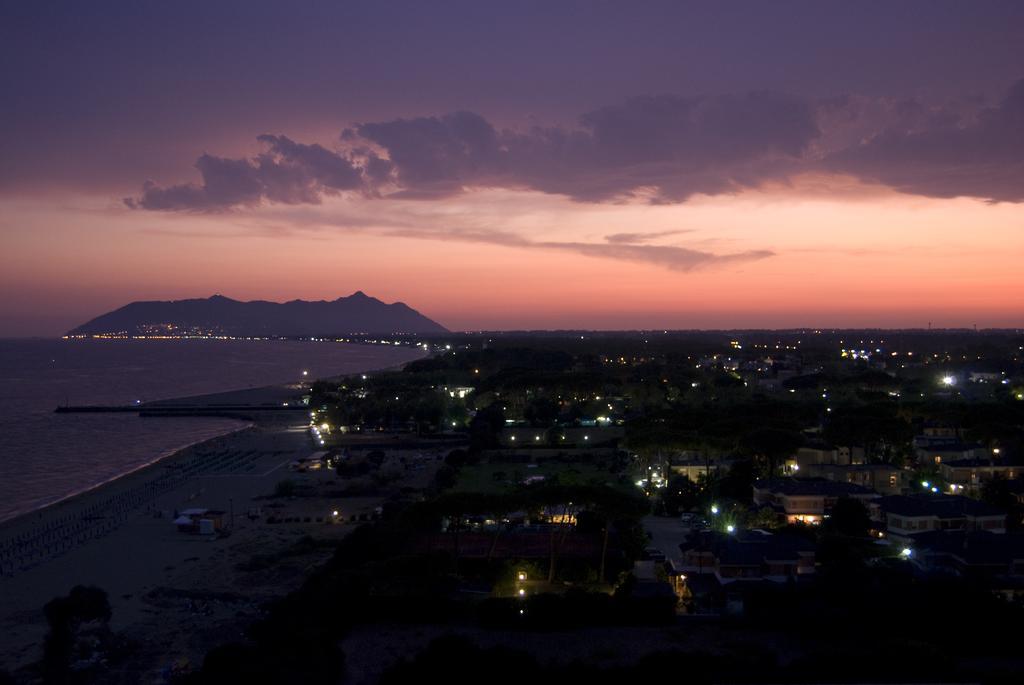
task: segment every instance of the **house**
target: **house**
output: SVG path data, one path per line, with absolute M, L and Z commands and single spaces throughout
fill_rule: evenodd
M 812 478 L 822 478 L 830 481 L 852 483 L 875 491 L 881 494 L 900 494 L 908 484 L 910 472 L 888 464 L 863 464 L 845 465 L 817 464 L 805 467 L 800 470 L 801 476 Z
M 993 460 L 980 458 L 968 458 L 939 462 L 940 474 L 949 482 L 967 487 L 976 487 L 984 482 L 995 478 L 1016 479 L 1021 472 L 1022 467 Z
M 941 440 L 954 441 L 959 438 L 960 432 L 957 427 L 947 423 L 929 420 L 925 422 L 922 427 L 920 438 L 927 440 Z
M 839 482 L 818 478 L 770 478 L 756 481 L 753 486 L 753 500 L 756 505 L 769 506 L 785 515 L 787 523 L 804 523 L 817 524 L 831 512 L 832 508 L 841 497 L 855 498 L 866 504 L 880 495 L 866 487 L 848 482 Z
M 669 469 L 673 476 L 684 476 L 695 483 L 701 478 L 723 471 L 728 471 L 737 460 L 719 458 L 707 459 L 697 454 L 684 454 L 680 456 L 670 458 Z
M 883 497 L 869 503 L 869 513 L 884 534 L 891 538 L 906 542 L 912 541 L 916 535 L 931 531 L 966 531 L 980 530 L 996 533 L 1005 533 L 1006 514 L 983 502 L 962 496 L 938 494 L 916 494 Z
M 749 530 L 728 534 L 712 531 L 704 531 L 695 534 L 679 546 L 684 556 L 682 570 L 691 575 L 713 574 L 721 585 L 740 581 L 765 581 L 780 583 L 815 573 L 815 546 L 813 542 L 799 536 L 780 534 L 773 535 L 764 531 Z
M 915 455 L 919 463 L 926 463 L 941 464 L 945 462 L 977 458 L 985 455 L 985 449 L 980 445 L 973 443 L 967 443 L 956 440 L 934 440 L 923 444 L 915 438 Z
M 1024 535 L 1014 534 L 997 534 L 987 531 L 959 531 L 947 532 L 934 531 L 914 536 L 914 546 L 917 557 L 925 568 L 933 571 L 951 573 L 958 576 L 984 583 L 992 590 L 1010 601 L 1024 596 Z
M 864 463 L 865 455 L 863 447 L 855 446 L 838 446 L 821 442 L 811 442 L 797 449 L 796 455 L 789 461 L 797 466 L 800 471 L 808 466 L 825 464 L 832 465 L 847 465 Z

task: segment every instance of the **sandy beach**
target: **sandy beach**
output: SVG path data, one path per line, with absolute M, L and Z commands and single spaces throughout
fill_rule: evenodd
M 330 556 L 333 544 L 356 526 L 352 520 L 373 515 L 381 497 L 343 497 L 333 470 L 295 472 L 289 464 L 315 451 L 308 432 L 307 413 L 267 412 L 229 434 L 189 446 L 122 477 L 0 525 L 0 669 L 16 672 L 39 659 L 47 627 L 42 608 L 46 602 L 80 584 L 97 586 L 107 591 L 113 612 L 111 627 L 129 636 L 134 646 L 126 667 L 139 682 L 162 682 L 172 669 L 192 667 L 213 644 L 239 637 L 241 630 L 259 614 L 261 603 L 297 588 L 309 571 Z M 191 507 L 223 511 L 223 530 L 217 535 L 182 534 L 173 523 L 176 514 Z M 296 400 L 297 388 L 279 386 L 186 399 L 258 403 Z M 273 497 L 276 484 L 288 478 L 302 489 L 301 497 Z M 271 555 L 273 563 L 260 563 Z

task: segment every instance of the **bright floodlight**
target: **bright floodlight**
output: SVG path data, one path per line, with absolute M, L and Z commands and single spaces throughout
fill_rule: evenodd
M 726 532 L 733 533 L 735 530 L 735 526 L 731 524 L 728 524 L 726 530 L 728 531 Z
M 712 505 L 711 509 L 711 513 L 717 515 L 719 512 L 719 507 L 716 505 Z
M 956 380 L 954 376 L 948 375 L 942 377 L 941 381 L 943 385 L 947 386 L 951 386 L 955 385 Z
M 904 558 L 908 558 L 912 556 L 912 550 L 908 547 L 906 547 L 901 550 L 900 555 L 900 556 Z

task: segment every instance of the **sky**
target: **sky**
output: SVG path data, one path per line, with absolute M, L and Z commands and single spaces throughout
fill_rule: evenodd
M 402 301 L 454 330 L 561 328 L 1024 327 L 1024 2 L 960 2 L 467 2 L 8 2 L 0 0 L 0 336 L 56 335 L 130 300 L 225 296 L 246 300 L 334 299 L 361 290 L 388 302 Z

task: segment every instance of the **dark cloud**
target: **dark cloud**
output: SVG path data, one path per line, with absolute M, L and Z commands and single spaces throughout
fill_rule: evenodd
M 926 116 L 917 108 L 907 104 L 903 111 L 910 119 L 897 122 L 862 142 L 829 155 L 823 162 L 827 169 L 886 185 L 903 192 L 933 197 L 973 196 L 995 201 L 1024 202 L 1024 78 L 1015 84 L 997 106 L 982 109 L 966 120 L 955 111 L 936 112 Z
M 423 117 L 412 119 L 400 119 L 388 122 L 362 124 L 357 129 L 358 134 L 385 149 L 398 174 L 399 181 L 407 190 L 439 188 L 443 190 L 463 184 L 473 184 L 479 179 L 497 173 L 503 165 L 506 151 L 502 149 L 497 132 L 489 122 L 479 115 L 471 112 L 456 112 L 440 117 Z
M 467 112 L 363 124 L 343 132 L 341 139 L 352 148 L 343 155 L 317 145 L 298 144 L 284 136 L 260 135 L 268 150 L 251 160 L 230 160 L 204 155 L 197 164 L 203 183 L 162 187 L 147 183 L 140 198 L 128 200 L 130 206 L 151 209 L 217 209 L 260 202 L 316 203 L 323 194 L 365 187 L 400 197 L 426 199 L 453 195 L 473 187 L 521 188 L 566 195 L 580 201 L 607 201 L 640 194 L 652 201 L 681 201 L 695 193 L 730 192 L 759 183 L 779 173 L 780 165 L 794 162 L 818 134 L 813 108 L 800 98 L 777 93 L 763 92 L 703 98 L 641 97 L 583 115 L 578 128 L 535 128 L 527 132 L 499 131 L 479 114 Z
M 421 117 L 360 124 L 341 133 L 342 153 L 318 145 L 297 143 L 282 135 L 260 135 L 265 151 L 251 159 L 228 159 L 205 155 L 196 162 L 203 182 L 163 187 L 147 182 L 140 197 L 125 200 L 130 206 L 148 209 L 209 211 L 262 203 L 315 204 L 328 194 L 357 190 L 365 195 L 425 200 L 447 197 L 476 188 L 524 189 L 563 195 L 580 202 L 611 202 L 639 199 L 654 203 L 681 202 L 696 194 L 730 194 L 771 181 L 785 182 L 799 173 L 818 170 L 851 175 L 910 193 L 937 197 L 968 196 L 1007 201 L 1024 201 L 1024 83 L 1019 81 L 997 106 L 985 108 L 966 97 L 942 106 L 928 106 L 914 99 L 877 99 L 848 95 L 815 100 L 766 91 L 708 97 L 644 96 L 594 110 L 580 117 L 577 127 L 537 127 L 524 131 L 499 130 L 479 114 L 462 111 L 435 117 Z
M 813 108 L 805 100 L 779 93 L 761 92 L 702 98 L 666 96 L 638 97 L 582 115 L 577 129 L 537 127 L 527 132 L 499 131 L 477 114 L 460 112 L 440 117 L 425 117 L 359 125 L 355 133 L 385 150 L 395 167 L 397 181 L 404 191 L 422 197 L 450 195 L 465 187 L 499 185 L 567 195 L 580 201 L 608 201 L 641 192 L 651 200 L 680 201 L 696 193 L 729 192 L 758 183 L 775 170 L 772 159 L 797 159 L 818 134 Z
M 307 145 L 295 142 L 285 136 L 261 135 L 259 139 L 267 149 L 253 159 L 227 159 L 205 154 L 198 159 L 196 165 L 202 178 L 201 184 L 188 183 L 162 187 L 148 180 L 140 197 L 124 200 L 129 207 L 153 210 L 217 211 L 239 206 L 250 206 L 265 201 L 287 204 L 314 204 L 320 202 L 322 195 L 363 188 L 362 171 L 348 157 L 332 152 L 318 144 Z

